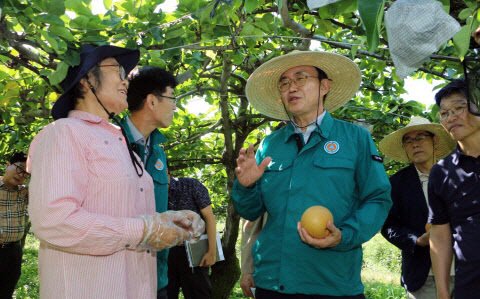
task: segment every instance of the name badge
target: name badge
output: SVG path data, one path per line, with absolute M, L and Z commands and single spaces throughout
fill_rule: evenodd
M 164 164 L 161 159 L 157 159 L 156 163 L 155 164 L 155 168 L 158 170 L 163 170 L 164 166 Z
M 339 149 L 339 145 L 338 142 L 334 141 L 327 141 L 324 146 L 324 150 L 329 154 L 333 154 L 337 153 Z

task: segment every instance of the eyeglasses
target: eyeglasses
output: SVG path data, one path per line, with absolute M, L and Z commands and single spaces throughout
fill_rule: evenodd
M 30 177 L 30 174 L 23 169 L 22 167 L 16 164 L 12 164 L 16 166 L 16 170 L 17 174 L 21 175 L 22 176 L 27 179 Z
M 160 95 L 160 97 L 168 98 L 168 99 L 172 100 L 175 105 L 177 105 L 179 99 L 176 97 L 172 97 L 168 96 Z
M 480 108 L 480 60 L 473 58 L 465 58 L 462 63 L 464 68 L 465 80 L 467 85 L 466 92 L 467 104 L 468 110 L 472 115 L 480 116 L 480 112 L 478 108 Z
M 119 64 L 113 64 L 109 65 L 98 65 L 98 67 L 102 67 L 113 66 L 119 67 L 118 68 L 119 75 L 122 81 L 126 79 L 126 74 L 125 70 L 123 66 Z
M 453 106 L 449 109 L 441 109 L 438 113 L 439 117 L 442 122 L 447 120 L 450 115 L 450 111 L 452 115 L 457 116 L 461 115 L 465 110 L 467 107 L 467 105 L 463 105 L 459 104 L 461 105 L 455 105 Z
M 305 85 L 306 83 L 307 78 L 311 77 L 314 78 L 320 78 L 318 77 L 300 74 L 298 74 L 294 76 L 293 81 L 297 87 L 301 87 Z M 280 91 L 284 92 L 289 90 L 291 85 L 291 81 L 290 79 L 284 78 L 285 79 L 281 79 L 277 85 L 277 87 Z
M 413 142 L 423 142 L 425 141 L 427 137 L 432 137 L 432 135 L 420 134 L 419 134 L 412 138 L 408 137 L 402 140 L 402 143 L 404 147 L 407 146 L 409 146 L 413 144 Z

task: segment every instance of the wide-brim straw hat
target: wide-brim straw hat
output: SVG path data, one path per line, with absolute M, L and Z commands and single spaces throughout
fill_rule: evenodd
M 404 135 L 412 131 L 421 130 L 427 131 L 437 136 L 438 142 L 435 151 L 435 155 L 437 159 L 443 158 L 452 152 L 456 146 L 456 142 L 440 124 L 431 123 L 428 119 L 420 117 L 412 117 L 409 123 L 403 128 L 393 132 L 381 140 L 379 144 L 379 148 L 382 153 L 391 159 L 407 163 L 411 162 L 408 157 L 403 145 L 402 140 Z
M 329 90 L 323 107 L 330 112 L 332 112 L 342 106 L 354 96 L 360 86 L 361 82 L 361 74 L 357 65 L 352 61 L 346 57 L 341 55 L 327 52 L 311 51 L 295 51 L 288 54 L 269 60 L 256 69 L 248 79 L 246 87 L 246 94 L 247 98 L 253 107 L 263 114 L 269 117 L 281 120 L 289 120 L 289 117 L 282 102 L 281 94 L 277 87 L 280 78 L 283 73 L 291 68 L 304 65 L 313 66 L 323 70 L 331 81 Z

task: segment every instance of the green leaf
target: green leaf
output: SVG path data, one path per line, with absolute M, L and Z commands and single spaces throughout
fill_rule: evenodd
M 469 47 L 470 41 L 470 26 L 468 25 L 464 25 L 457 34 L 454 35 L 453 40 L 454 45 L 460 59 L 463 60 L 465 55 L 467 52 Z
M 65 7 L 70 10 L 71 10 L 77 14 L 78 15 L 90 16 L 93 14 L 92 13 L 89 7 L 84 4 L 83 1 L 79 0 L 65 0 Z
M 14 81 L 11 82 L 7 83 L 4 89 L 3 88 L 4 93 L 4 97 L 1 103 L 2 106 L 7 106 L 11 99 L 18 98 L 20 90 L 19 89 L 20 87 L 18 83 Z
M 251 13 L 254 9 L 258 7 L 258 0 L 246 0 L 245 3 L 245 8 L 247 13 Z M 280 1 L 281 3 L 281 0 Z
M 465 4 L 470 8 L 473 10 L 475 10 L 476 9 L 478 4 L 477 0 L 464 0 Z
M 343 0 L 336 3 L 330 4 L 330 8 L 334 15 L 339 15 L 348 13 L 355 12 L 358 8 L 357 0 Z
M 62 58 L 63 58 L 62 60 L 67 63 L 71 66 L 75 66 L 80 64 L 80 56 L 78 52 L 70 49 L 68 49 L 65 54 L 63 54 Z
M 55 24 L 60 26 L 64 26 L 64 24 L 63 20 L 59 17 L 55 15 L 47 14 L 43 14 L 36 17 L 35 20 L 36 21 L 43 23 L 50 24 Z
M 443 6 L 445 11 L 448 13 L 450 12 L 450 0 L 437 0 L 442 3 Z
M 474 10 L 470 8 L 466 8 L 464 9 L 458 14 L 458 18 L 462 20 L 464 20 L 471 16 L 472 14 L 473 16 Z
M 241 33 L 241 35 L 253 35 L 255 30 L 255 27 L 251 24 L 246 24 L 242 30 Z
M 60 51 L 59 50 L 59 46 L 57 40 L 54 39 L 48 32 L 41 30 L 39 30 L 39 31 L 42 36 L 48 43 L 52 49 L 56 52 Z
M 267 24 L 264 22 L 260 20 L 257 20 L 253 25 L 267 33 L 271 31 L 270 30 Z M 223 27 L 227 27 L 229 26 L 225 26 Z
M 379 14 L 383 13 L 384 4 L 384 0 L 358 0 L 358 8 L 360 16 L 366 30 L 368 48 L 370 52 L 374 52 L 378 46 L 379 41 L 378 32 L 378 28 L 377 23 Z
M 158 50 L 152 50 L 154 51 L 149 51 L 149 54 L 151 58 L 151 64 L 152 66 L 156 66 L 161 68 L 165 68 L 166 66 L 166 62 L 162 59 L 161 58 L 161 52 Z
M 88 17 L 84 16 L 79 16 L 72 20 L 71 20 L 69 24 L 71 28 L 78 29 L 84 29 L 88 27 L 89 19 Z
M 49 31 L 51 34 L 59 36 L 69 41 L 74 41 L 75 39 L 71 32 L 67 28 L 55 25 L 51 25 L 49 28 Z
M 53 51 L 49 45 L 44 41 L 42 40 L 40 36 L 36 35 L 35 38 L 36 42 L 40 45 L 43 50 L 48 53 L 53 53 Z
M 350 54 L 350 57 L 352 60 L 355 59 L 356 54 L 358 49 L 358 46 L 352 46 Z
M 110 10 L 110 9 L 112 6 L 112 0 L 103 0 L 104 6 L 106 10 Z
M 183 36 L 185 33 L 185 29 L 184 31 L 183 27 L 179 27 L 174 29 L 170 29 L 166 32 L 165 39 L 167 40 L 177 38 Z
M 56 71 L 49 75 L 48 77 L 51 85 L 56 85 L 63 81 L 65 78 L 67 74 L 68 70 L 68 64 L 62 61 L 63 62 L 59 62 L 57 65 Z
M 46 3 L 47 12 L 54 15 L 60 16 L 64 14 L 65 14 L 65 5 L 64 0 L 49 0 L 47 4 Z

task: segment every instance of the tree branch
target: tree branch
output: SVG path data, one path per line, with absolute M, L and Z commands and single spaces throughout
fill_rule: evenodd
M 175 147 L 176 146 L 181 144 L 190 142 L 195 140 L 203 136 L 212 132 L 218 127 L 222 124 L 222 119 L 220 119 L 212 126 L 209 129 L 199 133 L 195 134 L 184 140 L 179 140 L 169 144 L 165 146 L 166 151 L 167 150 Z
M 296 22 L 291 19 L 289 14 L 288 7 L 288 1 L 286 0 L 280 0 L 282 1 L 282 5 L 280 9 L 279 8 L 279 13 L 281 17 L 283 25 L 288 28 L 292 30 L 296 33 L 303 37 L 310 37 L 313 35 L 312 34 L 308 29 Z M 304 39 L 301 43 L 300 50 L 308 50 L 310 47 L 310 39 Z

